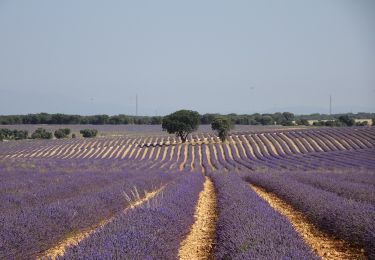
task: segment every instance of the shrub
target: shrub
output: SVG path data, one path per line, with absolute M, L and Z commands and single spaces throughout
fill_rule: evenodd
M 13 130 L 13 136 L 15 140 L 18 140 L 27 139 L 28 135 L 28 131 L 24 130 Z
M 71 132 L 69 128 L 62 128 L 64 129 L 59 129 L 54 132 L 54 136 L 58 139 L 63 138 L 69 137 L 68 136 L 70 133 Z
M 88 138 L 92 138 L 97 136 L 98 131 L 95 129 L 82 129 L 84 130 L 80 130 L 80 134 L 81 133 L 83 137 Z
M 52 137 L 52 133 L 47 131 L 45 130 L 47 129 L 39 128 L 35 130 L 31 136 L 32 139 L 51 139 Z
M 17 140 L 26 139 L 28 136 L 28 131 L 24 130 L 15 130 L 17 129 L 12 130 L 4 128 L 5 129 L 0 129 L 0 141 L 5 140 Z

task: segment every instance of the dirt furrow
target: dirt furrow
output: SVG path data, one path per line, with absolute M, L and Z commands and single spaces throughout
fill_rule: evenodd
M 204 185 L 203 191 L 200 192 L 198 201 L 195 212 L 195 221 L 188 235 L 185 239 L 181 244 L 179 252 L 179 259 L 213 259 L 212 255 L 215 241 L 215 232 L 217 216 L 217 206 L 216 195 L 214 185 L 212 181 L 207 177 L 206 178 Z
M 249 185 L 253 190 L 272 207 L 281 214 L 285 216 L 291 223 L 295 229 L 305 241 L 314 251 L 317 255 L 323 259 L 366 259 L 363 249 L 355 248 L 346 242 L 335 238 L 320 230 L 316 227 L 300 212 L 295 210 L 292 206 L 280 199 L 274 194 L 254 185 Z

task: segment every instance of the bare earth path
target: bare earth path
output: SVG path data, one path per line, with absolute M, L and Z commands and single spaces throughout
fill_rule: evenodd
M 195 216 L 195 222 L 192 227 L 188 235 L 182 243 L 179 252 L 179 259 L 213 259 L 212 252 L 214 247 L 215 237 L 215 226 L 217 217 L 216 206 L 217 206 L 215 189 L 212 181 L 207 177 L 204 183 L 204 189 L 199 195 L 199 199 L 196 207 Z
M 323 259 L 367 259 L 362 249 L 354 248 L 346 242 L 342 240 L 336 239 L 318 229 L 308 221 L 306 217 L 300 212 L 295 210 L 288 204 L 272 193 L 254 185 L 250 185 L 253 190 L 273 208 L 288 219 L 296 230 L 302 237 L 309 246 L 313 249 L 315 253 Z
M 117 215 L 116 215 L 106 219 L 105 219 L 95 225 L 71 235 L 64 239 L 54 246 L 40 254 L 36 259 L 55 259 L 60 256 L 63 256 L 68 247 L 74 246 L 78 244 L 85 239 L 94 233 L 99 229 L 103 227 L 114 220 Z M 154 197 L 165 188 L 166 184 L 160 188 L 156 190 L 150 192 L 146 192 L 144 197 L 140 199 L 138 192 L 136 192 L 136 200 L 131 201 L 128 206 L 122 211 L 125 212 L 130 209 L 137 207 L 146 202 L 150 199 Z

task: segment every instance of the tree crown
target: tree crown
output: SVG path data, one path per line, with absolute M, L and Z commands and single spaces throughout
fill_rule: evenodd
M 184 143 L 186 139 L 188 134 L 198 129 L 198 128 L 200 121 L 200 116 L 198 112 L 189 110 L 179 110 L 169 115 L 164 117 L 162 123 L 162 128 L 171 134 L 175 134 L 181 138 Z
M 230 131 L 230 130 L 234 128 L 234 124 L 233 123 L 229 118 L 221 117 L 217 117 L 212 121 L 211 126 L 212 130 L 217 131 L 220 139 L 223 141 L 225 141 Z

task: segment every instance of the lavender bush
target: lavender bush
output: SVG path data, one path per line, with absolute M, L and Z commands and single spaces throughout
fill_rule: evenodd
M 199 193 L 202 189 L 204 179 L 202 175 L 198 173 L 190 173 L 186 174 L 180 174 L 181 177 L 176 180 L 165 188 L 160 195 L 153 198 L 143 206 L 130 210 L 98 231 L 78 245 L 73 247 L 68 250 L 62 259 L 177 259 L 179 246 L 188 233 L 190 228 L 194 221 L 195 206 L 197 202 Z
M 307 218 L 319 227 L 331 234 L 354 244 L 364 247 L 369 258 L 375 258 L 375 206 L 371 204 L 356 202 L 352 200 L 338 196 L 337 194 L 319 189 L 276 174 L 267 173 L 259 174 L 253 173 L 247 175 L 246 180 L 264 188 L 269 191 L 274 193 L 281 198 L 291 204 L 297 209 L 304 213 Z
M 217 190 L 218 207 L 217 236 L 217 241 L 215 249 L 215 259 L 318 259 L 293 228 L 288 220 L 274 210 L 253 191 L 250 188 L 240 177 L 233 173 L 220 173 L 211 175 Z

